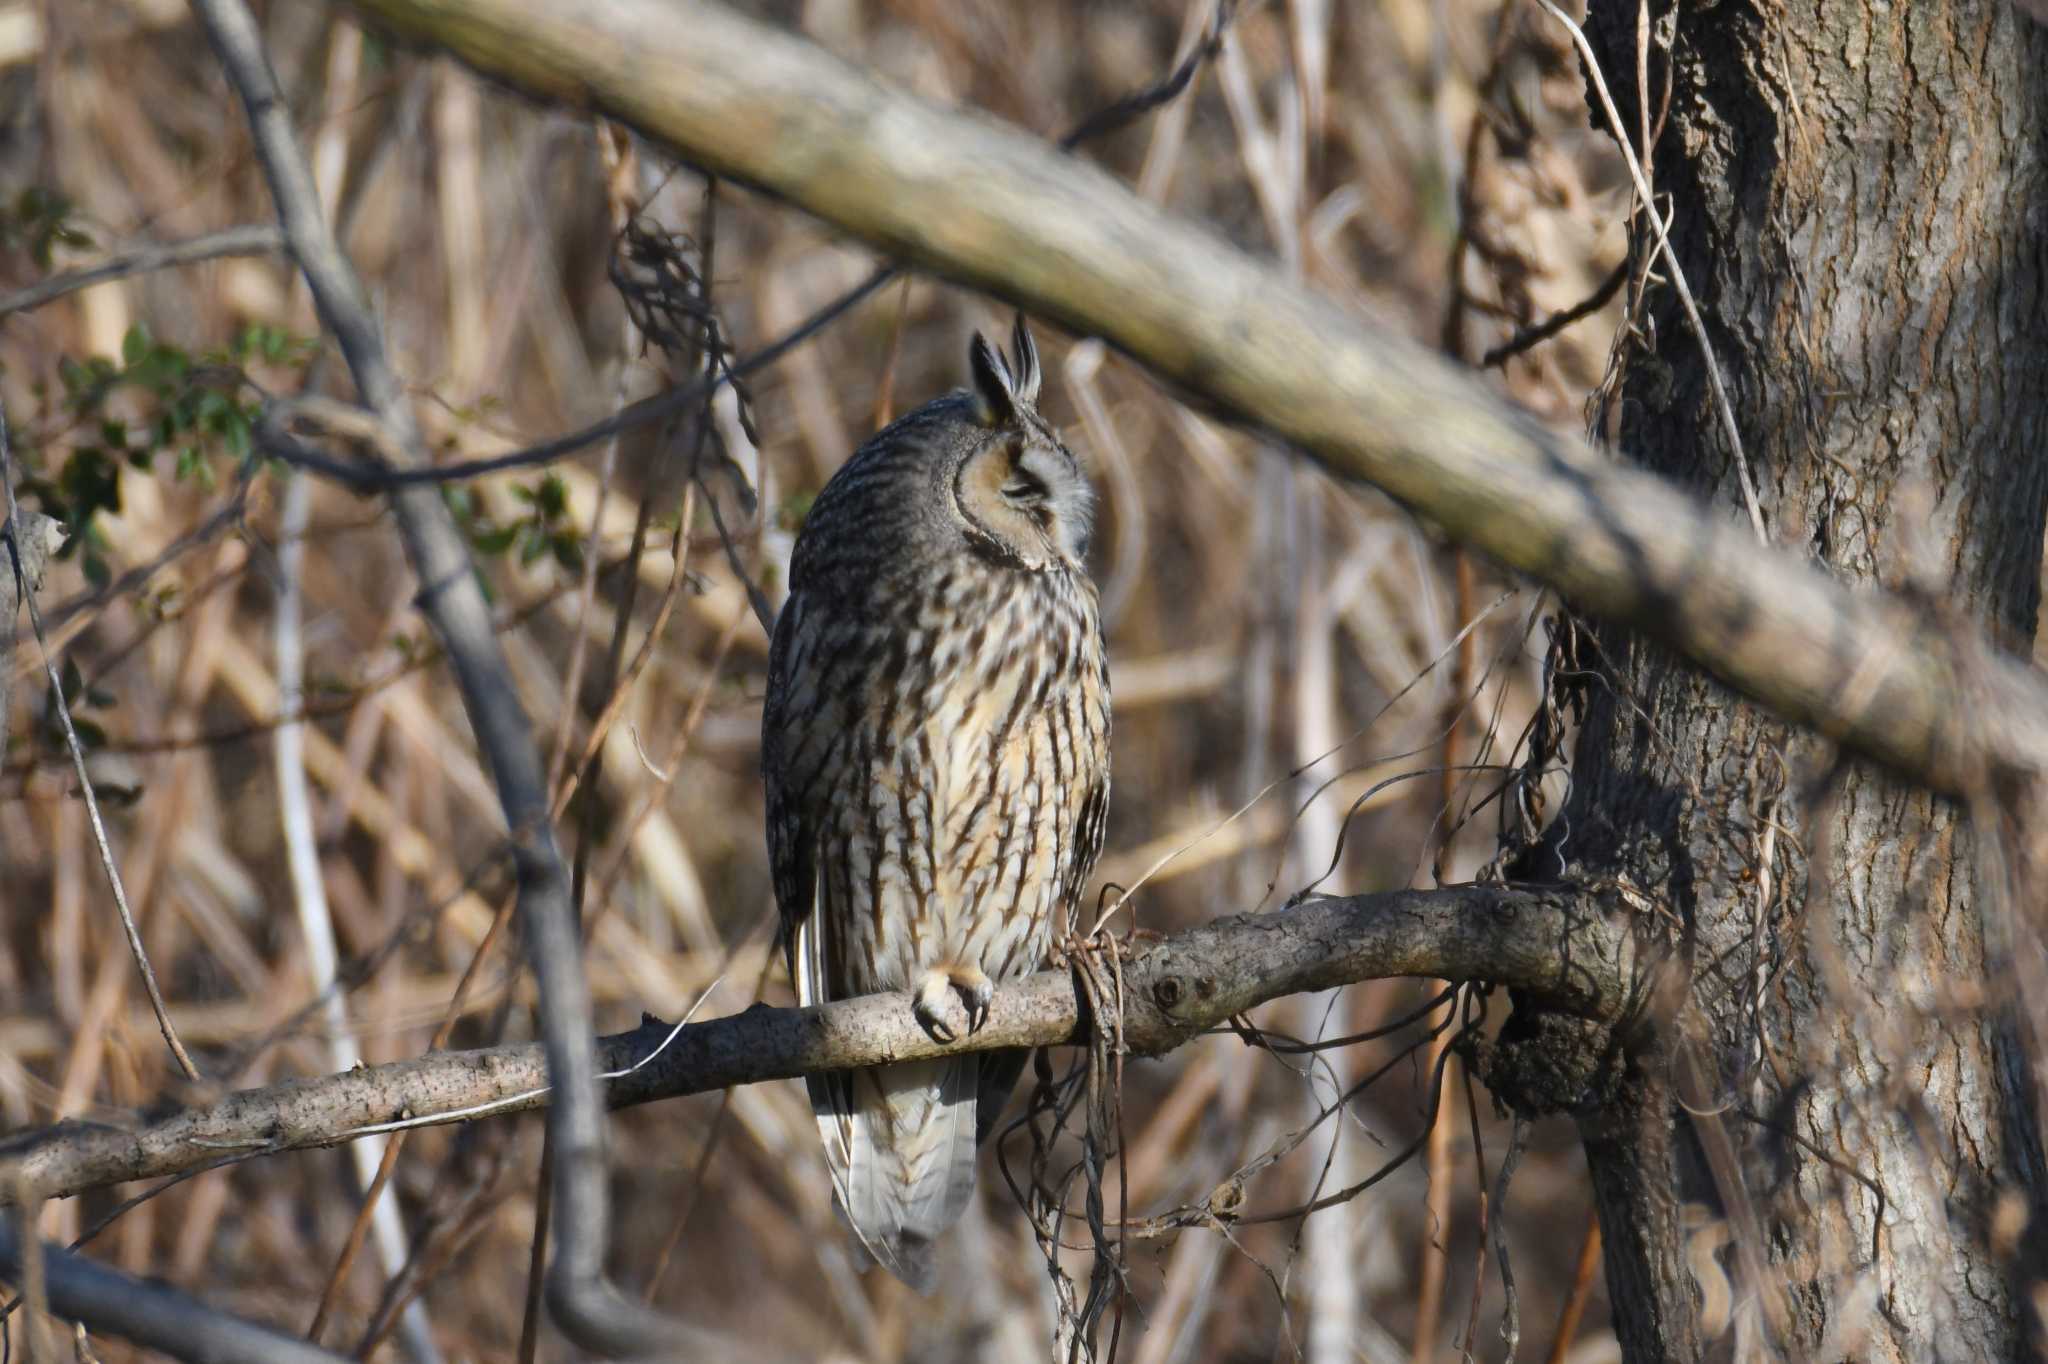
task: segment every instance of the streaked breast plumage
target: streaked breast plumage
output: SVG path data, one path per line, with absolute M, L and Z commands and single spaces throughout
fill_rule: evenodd
M 1008 359 L 976 335 L 969 354 L 973 385 L 924 405 L 872 438 L 828 483 L 808 514 L 793 555 L 789 598 L 774 634 L 763 738 L 771 864 L 798 993 L 805 1004 L 885 990 L 913 991 L 917 1020 L 939 1041 L 953 1040 L 956 1018 L 978 1029 L 998 984 L 1039 968 L 1056 936 L 1066 933 L 1102 843 L 1109 779 L 1109 681 L 1094 588 L 1083 567 L 1094 501 L 1084 470 L 1035 411 L 1040 379 L 1036 349 L 1020 317 Z M 813 1078 L 810 1086 L 840 1209 L 868 1253 L 910 1283 L 929 1285 L 931 1241 L 958 1217 L 972 1191 L 976 1144 L 1015 1080 L 1020 1056 L 968 1054 Z

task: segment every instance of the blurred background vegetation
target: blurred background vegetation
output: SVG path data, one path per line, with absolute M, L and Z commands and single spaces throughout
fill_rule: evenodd
M 335 1052 L 287 875 L 273 738 L 282 710 L 274 641 L 288 472 L 249 456 L 261 395 L 342 383 L 287 260 L 258 253 L 83 288 L 0 321 L 0 376 L 24 500 L 74 531 L 41 599 L 144 941 L 208 1087 L 177 1080 L 124 947 L 31 642 L 18 651 L 0 797 L 0 1132 L 331 1070 Z M 1389 504 L 1183 406 L 1113 354 L 1041 327 L 1049 414 L 1097 473 L 1104 505 L 1095 556 L 1115 663 L 1115 789 L 1101 881 L 1133 885 L 1135 926 L 1159 933 L 1292 896 L 1470 879 L 1496 852 L 1498 777 L 1539 703 L 1547 600 L 1448 548 Z M 772 601 L 807 499 L 876 424 L 961 380 L 967 335 L 1008 325 L 991 301 L 916 277 L 887 288 L 717 405 L 717 464 L 685 495 L 672 431 L 641 432 L 558 465 L 452 488 L 544 752 L 595 756 L 563 819 L 580 867 L 599 1026 L 792 997 L 773 944 L 755 756 L 766 643 L 745 580 Z M 432 444 L 448 460 L 500 453 L 587 424 L 681 376 L 615 287 L 621 225 L 670 234 L 740 357 L 781 335 L 873 269 L 873 257 L 777 204 L 719 186 L 573 111 L 540 107 L 358 29 L 343 6 L 270 4 L 265 28 L 323 191 L 375 299 Z M 1532 7 L 1479 0 L 1245 5 L 1186 95 L 1082 151 L 1153 198 L 1410 334 L 1474 362 L 1521 327 L 1594 295 L 1619 264 L 1628 199 L 1563 34 Z M 1508 1127 L 1451 1063 L 1435 1120 L 1425 1101 L 1442 1043 L 1409 1031 L 1301 1060 L 1217 1036 L 1126 1072 L 1127 1201 L 1134 1217 L 1229 1194 L 1277 1210 L 1357 1182 L 1419 1139 L 1419 1153 L 1360 1196 L 1310 1217 L 1134 1241 L 1123 1359 L 1145 1361 L 1496 1356 L 1504 1301 L 1486 1221 L 1505 1227 L 1526 1358 L 1617 1359 L 1597 1278 L 1580 1267 L 1591 1205 L 1569 1125 L 1539 1125 L 1497 1208 Z M 340 955 L 340 1026 L 372 1064 L 428 1048 L 472 966 L 446 1045 L 528 1037 L 531 988 L 506 937 L 484 941 L 509 892 L 496 804 L 381 503 L 312 484 L 300 577 L 315 832 Z M 991 1157 L 959 1252 L 983 1285 L 925 1302 L 849 1264 L 801 1086 L 786 1082 L 661 1104 L 614 1120 L 615 1272 L 675 1312 L 807 1357 L 1044 1359 L 1052 1319 L 1043 1260 Z M 0 292 L 158 242 L 273 220 L 240 113 L 186 8 L 174 0 L 18 1 L 0 9 Z M 818 0 L 759 7 L 850 59 L 941 102 L 978 107 L 1050 137 L 1171 69 L 1217 16 L 1195 0 Z M 392 1305 L 415 1292 L 446 1358 L 514 1358 L 527 1294 L 541 1125 L 529 1117 L 417 1133 L 392 1177 L 415 1252 L 402 1277 L 367 1250 L 343 1274 L 325 1341 L 393 1358 Z M 259 1160 L 190 1179 L 113 1221 L 93 1252 L 253 1317 L 305 1329 L 361 1202 L 350 1159 L 333 1151 Z M 1621 319 L 1615 302 L 1493 370 L 1497 383 L 1551 422 L 1580 428 Z M 1384 982 L 1273 1008 L 1260 1024 L 1307 1038 L 1372 1030 L 1431 998 L 1423 983 Z M 1236 1186 L 1232 1174 L 1310 1123 L 1332 1089 L 1398 1061 L 1297 1149 Z M 69 1242 L 139 1187 L 45 1207 L 44 1234 Z

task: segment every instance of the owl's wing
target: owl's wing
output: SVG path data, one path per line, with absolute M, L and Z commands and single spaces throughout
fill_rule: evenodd
M 1088 881 L 1104 845 L 1108 807 L 1109 785 L 1107 765 L 1103 762 L 1097 777 L 1090 785 L 1081 803 L 1074 831 L 1074 850 L 1066 869 L 1063 896 L 1066 913 L 1083 927 L 1093 922 L 1093 907 L 1083 902 Z M 1079 931 L 1077 926 L 1070 924 L 1058 931 Z
M 807 613 L 801 595 L 793 593 L 780 613 L 771 645 L 768 684 L 763 716 L 762 767 L 766 799 L 766 832 L 772 884 L 780 915 L 779 937 L 793 984 L 801 981 L 796 939 L 801 926 L 812 917 L 816 896 L 816 831 L 801 798 L 804 784 L 791 767 L 805 750 L 809 728 L 816 721 L 812 680 L 798 675 L 807 651 L 799 646 L 798 635 L 805 630 Z
M 801 974 L 798 956 L 798 935 L 807 921 L 812 919 L 815 899 L 816 876 L 812 851 L 814 844 L 801 817 L 792 811 L 777 809 L 781 803 L 771 794 L 768 815 L 768 838 L 772 879 L 780 917 L 778 940 L 782 946 L 792 982 L 800 984 Z

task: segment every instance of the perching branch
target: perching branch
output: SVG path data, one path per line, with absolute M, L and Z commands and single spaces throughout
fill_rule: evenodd
M 1985 773 L 2048 773 L 2048 682 L 1974 633 L 1938 626 L 1901 600 L 1848 590 L 1791 553 L 1760 551 L 1750 530 L 1651 475 L 1607 461 L 1580 441 L 1552 432 L 1444 359 L 1377 328 L 1283 273 L 1144 201 L 1100 169 L 996 121 L 919 101 L 798 37 L 704 0 L 619 0 L 600 6 L 553 0 L 354 0 L 357 9 L 526 93 L 615 117 L 711 172 L 773 193 L 888 253 L 1115 344 L 1159 376 L 1235 419 L 1276 434 L 1342 475 L 1373 483 L 1457 540 L 1554 586 L 1579 607 L 1637 626 L 1776 712 L 1948 794 L 1981 788 Z
M 1632 1012 L 1642 963 L 1630 926 L 1576 888 L 1474 886 L 1320 900 L 1282 911 L 1222 919 L 1161 941 L 1126 964 L 1124 1038 L 1135 1055 L 1158 1056 L 1267 1001 L 1375 978 L 1428 977 L 1508 985 L 1554 1008 L 1612 1022 Z M 240 1092 L 215 1104 L 128 1127 L 65 1123 L 0 1142 L 0 1160 L 17 1172 L 0 1196 L 63 1197 L 115 1183 L 177 1174 L 240 1148 L 254 1154 L 334 1145 L 400 1119 L 452 1122 L 475 1116 L 476 1108 L 513 1100 L 497 1113 L 545 1106 L 548 1069 L 540 1046 L 524 1044 L 447 1053 Z M 968 1050 L 1065 1044 L 1089 1036 L 1068 971 L 1047 971 L 999 989 L 986 1027 L 953 1047 L 938 1046 L 915 1023 L 908 994 L 873 995 L 806 1010 L 763 1008 L 683 1027 L 654 1060 L 607 1084 L 605 1100 L 616 1108 L 741 1084 Z M 654 1052 L 671 1030 L 652 1020 L 635 1031 L 599 1040 L 599 1060 L 607 1071 L 625 1071 Z

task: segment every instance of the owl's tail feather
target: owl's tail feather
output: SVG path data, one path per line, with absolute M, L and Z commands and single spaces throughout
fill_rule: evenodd
M 809 1088 L 834 1184 L 835 1206 L 865 1252 L 921 1294 L 934 1287 L 933 1242 L 959 1219 L 972 1196 L 975 1174 L 977 1097 L 981 1057 L 961 1055 L 810 1077 Z

